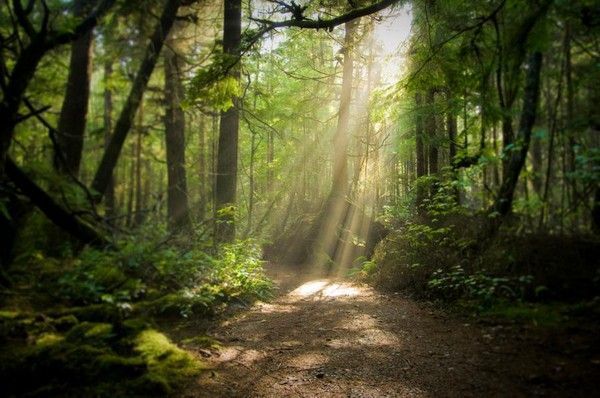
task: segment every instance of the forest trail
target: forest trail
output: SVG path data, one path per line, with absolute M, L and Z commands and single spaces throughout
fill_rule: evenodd
M 365 285 L 307 275 L 301 270 L 291 268 L 277 269 L 271 267 L 270 274 L 279 285 L 279 297 L 268 303 L 261 303 L 226 318 L 207 331 L 223 344 L 220 348 L 201 351 L 209 369 L 184 393 L 185 397 L 375 397 L 506 396 L 557 395 L 557 387 L 561 390 L 558 395 L 578 396 L 583 393 L 572 380 L 561 387 L 557 382 L 539 374 L 554 370 L 560 380 L 560 368 L 555 368 L 557 360 L 563 367 L 569 365 L 547 355 L 540 356 L 541 348 L 516 340 L 515 334 L 505 327 L 474 324 L 447 315 L 426 304 L 395 294 L 382 294 Z

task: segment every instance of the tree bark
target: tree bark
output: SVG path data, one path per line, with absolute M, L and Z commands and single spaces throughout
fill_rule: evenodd
M 15 126 L 19 123 L 19 116 L 18 112 L 26 90 L 38 67 L 40 62 L 47 52 L 61 45 L 74 41 L 91 30 L 96 24 L 99 18 L 111 8 L 116 0 L 104 0 L 78 25 L 70 31 L 60 33 L 43 30 L 34 34 L 29 44 L 21 51 L 10 72 L 10 79 L 2 86 L 2 100 L 0 104 L 0 179 L 4 179 L 5 169 L 5 163 L 12 140 Z
M 71 55 L 66 89 L 58 123 L 58 130 L 59 134 L 57 138 L 58 146 L 56 150 L 61 151 L 62 155 L 54 155 L 55 169 L 61 173 L 78 176 L 81 162 L 88 108 L 92 70 L 92 57 L 93 33 L 91 29 L 73 42 L 71 46 Z M 91 0 L 76 0 L 74 14 L 77 18 L 83 16 L 95 1 Z
M 104 124 L 104 149 L 107 150 L 110 140 L 112 128 L 112 111 L 113 107 L 112 90 L 110 80 L 113 71 L 112 60 L 107 60 L 104 65 L 104 92 L 103 96 L 104 102 L 103 120 Z M 115 194 L 114 190 L 115 182 L 114 183 L 115 177 L 113 172 L 110 178 L 105 194 L 106 215 L 111 218 L 115 213 Z
M 456 147 L 457 131 L 457 125 L 456 118 L 450 110 L 446 117 L 447 129 L 449 144 L 449 163 L 452 164 L 457 153 Z
M 426 101 L 427 101 L 428 112 L 425 123 L 425 134 L 427 138 L 428 157 L 429 175 L 437 178 L 439 170 L 439 156 L 436 121 L 435 106 L 435 93 L 433 89 L 430 89 L 427 93 Z M 437 180 L 434 180 L 430 188 L 430 196 L 433 197 L 437 191 L 438 187 Z
M 502 217 L 506 216 L 511 210 L 515 190 L 519 176 L 525 162 L 527 155 L 531 138 L 531 131 L 536 118 L 540 87 L 540 75 L 542 63 L 542 53 L 535 51 L 529 58 L 525 89 L 519 127 L 515 143 L 519 146 L 512 149 L 509 153 L 509 158 L 506 172 L 496 200 L 493 209 Z
M 143 206 L 142 199 L 143 195 L 142 186 L 142 145 L 144 133 L 144 114 L 142 109 L 138 112 L 139 118 L 135 148 L 135 206 L 133 223 L 136 228 L 141 225 L 143 221 Z
M 232 107 L 221 113 L 217 159 L 216 196 L 216 202 L 217 218 L 215 236 L 217 242 L 232 242 L 235 237 L 235 214 L 237 175 L 239 116 L 239 108 L 240 102 L 238 98 L 234 98 Z M 241 0 L 224 0 L 223 53 L 230 57 L 239 57 L 241 40 Z M 240 74 L 239 68 L 233 68 L 228 74 L 238 81 Z
M 184 93 L 180 75 L 178 55 L 170 48 L 166 48 L 164 57 L 165 67 L 165 98 L 166 102 L 165 127 L 166 151 L 168 179 L 167 190 L 167 218 L 168 228 L 172 233 L 189 229 L 190 223 L 187 184 L 185 166 L 185 116 L 181 106 Z
M 354 61 L 353 52 L 355 30 L 357 22 L 353 20 L 345 24 L 345 32 L 343 52 L 344 52 L 342 82 L 342 87 L 337 126 L 333 141 L 334 150 L 332 196 L 337 196 L 342 197 L 346 195 L 348 187 L 348 161 L 349 127 L 350 106 L 353 82 Z
M 167 0 L 159 21 L 146 48 L 145 54 L 129 93 L 128 97 L 118 119 L 109 144 L 103 156 L 92 183 L 92 187 L 96 194 L 96 200 L 100 200 L 106 191 L 126 138 L 131 128 L 136 113 L 142 100 L 143 95 L 160 54 L 164 42 L 176 18 L 182 0 Z
M 207 201 L 208 196 L 209 176 L 207 172 L 206 149 L 206 124 L 203 116 L 200 116 L 198 143 L 199 147 L 198 160 L 199 188 L 199 192 L 198 219 L 204 220 L 206 213 Z
M 425 197 L 425 190 L 422 181 L 418 181 L 420 177 L 424 177 L 427 173 L 427 169 L 425 157 L 425 149 L 423 139 L 424 132 L 423 127 L 423 119 L 421 114 L 422 98 L 421 94 L 417 93 L 415 96 L 415 108 L 416 110 L 415 127 L 416 157 L 416 175 L 417 179 L 416 190 L 416 203 L 417 211 L 421 214 L 423 210 L 422 207 L 423 201 Z

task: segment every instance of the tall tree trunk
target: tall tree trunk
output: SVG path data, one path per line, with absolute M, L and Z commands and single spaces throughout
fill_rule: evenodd
M 451 109 L 447 112 L 446 119 L 447 129 L 449 144 L 449 159 L 448 163 L 452 166 L 454 162 L 457 152 L 456 148 L 457 130 L 457 123 L 456 118 Z M 455 199 L 458 204 L 460 203 L 460 193 L 459 188 L 457 183 L 453 189 Z M 453 179 L 458 180 L 458 170 L 453 170 Z M 449 99 L 450 101 L 450 95 L 448 95 Z
M 436 120 L 435 107 L 435 92 L 431 88 L 427 93 L 427 97 L 426 99 L 428 111 L 425 123 L 425 134 L 427 138 L 428 155 L 429 171 L 429 175 L 436 177 L 439 171 L 439 157 Z M 431 196 L 437 191 L 437 184 L 434 183 L 431 189 Z
M 338 121 L 333 141 L 334 150 L 332 196 L 342 197 L 346 195 L 348 187 L 348 156 L 349 132 L 349 121 L 350 105 L 352 93 L 354 64 L 353 66 L 353 47 L 356 24 L 356 20 L 345 23 L 345 34 L 343 51 L 344 53 L 342 83 L 342 87 L 338 117 Z
M 542 197 L 542 191 L 543 181 L 542 177 L 543 171 L 543 156 L 542 137 L 533 137 L 532 141 L 531 156 L 531 163 L 533 175 L 531 176 L 531 180 L 534 190 L 538 196 L 538 197 Z
M 218 220 L 216 224 L 215 238 L 217 242 L 232 242 L 235 237 L 235 214 L 237 175 L 238 147 L 239 119 L 239 108 L 240 102 L 238 98 L 234 98 L 232 107 L 221 114 L 217 160 L 216 195 L 216 204 Z M 241 0 L 224 0 L 223 53 L 235 58 L 240 55 L 241 31 Z M 234 67 L 229 75 L 238 81 L 240 74 L 239 68 Z
M 515 190 L 519 176 L 525 162 L 529 148 L 532 128 L 536 118 L 540 87 L 540 74 L 542 62 L 542 53 L 535 51 L 529 58 L 527 74 L 523 100 L 523 105 L 516 142 L 519 142 L 519 147 L 511 149 L 506 173 L 493 208 L 502 217 L 506 216 L 511 210 Z
M 146 48 L 145 54 L 135 78 L 127 99 L 118 119 L 108 147 L 103 156 L 92 183 L 92 188 L 96 193 L 96 199 L 100 200 L 106 191 L 126 138 L 129 132 L 151 75 L 158 59 L 165 40 L 176 18 L 182 0 L 167 0 L 159 21 Z
M 427 173 L 427 167 L 425 157 L 425 148 L 423 139 L 424 133 L 423 122 L 423 118 L 421 114 L 422 98 L 421 94 L 417 93 L 415 96 L 415 108 L 416 110 L 415 127 L 416 157 L 416 175 L 417 179 L 416 190 L 416 204 L 417 210 L 421 215 L 423 211 L 422 205 L 425 198 L 425 190 L 422 181 L 418 181 L 420 177 L 424 177 Z
M 81 162 L 90 93 L 90 85 L 92 70 L 92 56 L 93 32 L 90 30 L 73 42 L 71 46 L 71 55 L 65 95 L 58 123 L 58 130 L 59 134 L 57 138 L 58 146 L 57 150 L 63 153 L 54 157 L 55 167 L 59 172 L 78 176 Z M 96 0 L 75 0 L 74 15 L 78 17 L 85 16 Z
M 576 171 L 576 161 L 575 148 L 576 144 L 573 131 L 574 115 L 575 99 L 572 72 L 571 43 L 571 25 L 567 21 L 565 29 L 565 67 L 567 99 L 566 107 L 567 141 L 568 171 L 572 173 Z M 571 206 L 575 202 L 578 195 L 577 179 L 570 179 L 569 194 L 570 201 L 569 206 Z
M 199 133 L 198 137 L 199 143 L 198 163 L 199 185 L 199 191 L 198 220 L 204 220 L 206 212 L 208 193 L 208 178 L 206 156 L 206 124 L 203 116 L 200 116 L 199 127 Z
M 313 261 L 334 260 L 340 244 L 339 230 L 344 224 L 349 207 L 346 200 L 348 188 L 348 157 L 350 104 L 352 97 L 353 75 L 354 71 L 353 58 L 355 30 L 358 23 L 356 19 L 345 24 L 345 32 L 344 45 L 342 49 L 344 55 L 342 77 L 342 83 L 337 125 L 333 140 L 333 154 L 332 187 L 319 216 L 313 224 L 309 236 L 316 240 L 311 245 Z
M 2 92 L 2 99 L 0 103 L 0 184 L 5 184 L 5 166 L 14 133 L 15 126 L 20 122 L 19 110 L 25 93 L 43 57 L 51 50 L 61 45 L 74 41 L 94 28 L 99 18 L 105 14 L 114 4 L 115 0 L 104 0 L 85 19 L 70 32 L 59 34 L 49 38 L 46 31 L 42 31 L 32 36 L 31 40 L 28 45 L 24 47 L 13 64 L 8 81 L 3 83 Z
M 142 147 L 144 132 L 143 111 L 142 109 L 138 112 L 139 118 L 139 123 L 135 146 L 135 195 L 134 226 L 137 227 L 141 225 L 143 221 L 143 217 L 142 198 L 143 194 L 142 179 Z
M 272 191 L 274 175 L 273 170 L 273 165 L 275 152 L 274 147 L 275 144 L 274 139 L 274 132 L 270 130 L 267 133 L 267 154 L 266 158 L 267 164 L 267 173 L 266 192 L 269 193 Z
M 104 149 L 106 150 L 109 144 L 112 128 L 112 111 L 113 107 L 112 88 L 110 80 L 113 72 L 112 60 L 107 60 L 104 65 L 104 109 L 103 113 L 104 131 Z M 114 180 L 115 178 L 114 173 L 110 178 L 105 194 L 106 215 L 111 218 L 115 213 L 115 194 L 114 190 L 115 184 Z
M 256 138 L 256 134 L 251 131 L 250 155 L 249 174 L 248 203 L 248 212 L 246 234 L 252 230 L 252 225 L 254 209 L 255 183 L 255 154 L 257 149 Z
M 134 188 L 135 184 L 135 161 L 136 155 L 135 146 L 134 142 L 131 142 L 130 166 L 129 173 L 129 179 L 127 200 L 126 213 L 127 213 L 126 224 L 127 227 L 131 227 L 133 224 L 134 210 L 134 198 L 135 192 Z
M 185 116 L 180 104 L 184 94 L 180 75 L 178 55 L 168 47 L 165 51 L 165 98 L 166 102 L 165 131 L 168 178 L 167 215 L 169 230 L 173 232 L 185 230 L 190 227 L 190 223 L 185 163 Z
M 449 142 L 449 163 L 452 164 L 457 153 L 456 147 L 457 131 L 457 125 L 456 118 L 452 112 L 453 111 L 448 111 L 446 118 L 448 138 Z

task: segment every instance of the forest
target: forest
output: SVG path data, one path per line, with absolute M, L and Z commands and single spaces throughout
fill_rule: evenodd
M 523 396 L 592 397 L 600 392 L 600 0 L 0 0 L 0 395 L 8 397 L 439 397 Z

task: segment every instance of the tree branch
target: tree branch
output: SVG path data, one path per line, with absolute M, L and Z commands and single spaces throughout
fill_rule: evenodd
M 305 17 L 281 21 L 274 21 L 250 18 L 254 21 L 265 25 L 262 34 L 274 29 L 288 27 L 297 27 L 305 29 L 322 29 L 331 30 L 335 27 L 355 19 L 375 13 L 384 10 L 392 5 L 400 2 L 402 0 L 384 0 L 361 8 L 357 8 L 337 17 L 329 19 L 316 19 L 318 20 L 305 19 Z

